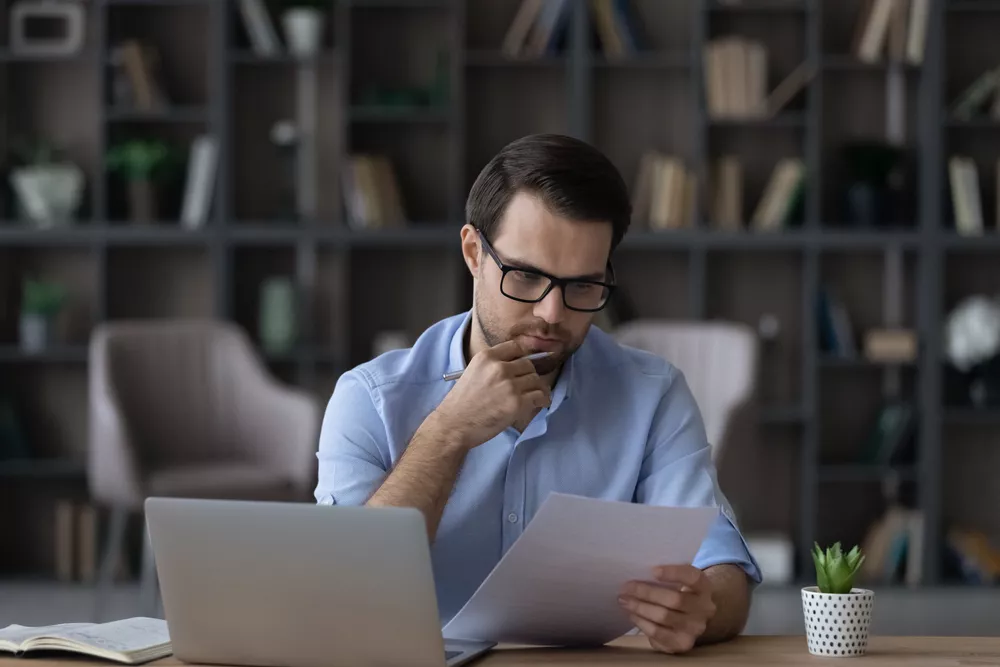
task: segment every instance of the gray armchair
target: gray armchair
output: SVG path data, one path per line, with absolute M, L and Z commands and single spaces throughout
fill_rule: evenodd
M 111 512 L 97 579 L 97 617 L 117 567 L 129 515 L 140 512 L 147 496 L 308 501 L 315 481 L 315 455 L 321 407 L 312 394 L 278 383 L 270 375 L 244 332 L 232 323 L 209 320 L 116 321 L 97 328 L 91 340 L 90 355 L 88 484 L 93 501 Z M 155 600 L 155 571 L 146 536 L 141 580 L 148 600 Z

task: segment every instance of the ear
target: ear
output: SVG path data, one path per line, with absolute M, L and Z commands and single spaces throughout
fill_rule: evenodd
M 481 258 L 483 254 L 478 233 L 474 227 L 466 223 L 461 230 L 461 246 L 463 257 L 469 271 L 473 278 L 477 278 L 479 274 L 481 266 Z

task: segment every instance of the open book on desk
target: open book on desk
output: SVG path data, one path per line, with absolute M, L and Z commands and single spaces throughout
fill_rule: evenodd
M 632 623 L 617 602 L 621 587 L 629 580 L 651 580 L 656 565 L 691 564 L 720 511 L 717 507 L 663 507 L 553 493 L 548 496 L 532 521 L 463 607 L 443 628 L 445 638 L 505 643 L 566 646 L 603 644 L 632 630 Z
M 65 651 L 127 664 L 139 664 L 170 655 L 172 651 L 166 622 L 159 619 L 137 617 L 99 624 L 91 623 L 69 623 L 40 627 L 12 625 L 0 630 L 0 651 L 22 654 L 39 651 Z

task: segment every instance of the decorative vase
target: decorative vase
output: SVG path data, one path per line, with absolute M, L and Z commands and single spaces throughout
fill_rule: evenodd
M 48 346 L 50 335 L 49 319 L 43 315 L 35 313 L 23 313 L 20 318 L 19 326 L 21 347 L 25 352 L 33 354 L 44 351 Z
M 129 181 L 129 217 L 131 221 L 141 223 L 152 223 L 158 216 L 156 192 L 154 185 L 149 179 L 134 179 Z
M 291 278 L 275 277 L 265 281 L 261 288 L 259 319 L 258 324 L 260 343 L 267 354 L 286 354 L 293 349 L 296 337 L 296 310 L 294 288 Z
M 322 43 L 325 13 L 317 9 L 306 7 L 297 7 L 285 11 L 282 15 L 282 20 L 286 42 L 289 52 L 296 57 L 311 57 L 316 55 L 320 50 Z
M 871 590 L 852 588 L 849 594 L 828 594 L 819 592 L 817 585 L 802 588 L 802 604 L 809 652 L 814 655 L 826 657 L 854 657 L 864 655 L 867 650 L 869 631 L 874 604 L 874 594 Z

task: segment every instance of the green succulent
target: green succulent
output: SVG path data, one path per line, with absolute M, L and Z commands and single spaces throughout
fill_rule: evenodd
M 127 180 L 145 180 L 153 178 L 156 173 L 169 165 L 172 157 L 171 150 L 165 142 L 159 141 L 127 140 L 115 145 L 107 152 L 107 169 L 121 173 Z
M 849 553 L 843 554 L 840 541 L 836 543 L 824 552 L 816 542 L 811 553 L 815 565 L 817 578 L 817 585 L 821 593 L 834 594 L 846 594 L 851 592 L 855 575 L 866 558 L 856 544 Z
M 55 316 L 64 304 L 67 296 L 66 290 L 61 284 L 30 279 L 26 279 L 23 284 L 22 301 L 21 307 L 23 313 L 49 317 Z

